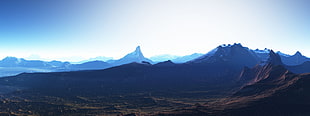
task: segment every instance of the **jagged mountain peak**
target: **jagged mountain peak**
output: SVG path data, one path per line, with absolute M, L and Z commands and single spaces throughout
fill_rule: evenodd
M 292 56 L 303 56 L 300 51 L 298 51 Z
M 252 50 L 256 53 L 263 54 L 269 54 L 270 50 L 271 49 L 264 48 L 266 49 L 261 50 L 257 48 L 258 49 Z
M 232 45 L 228 44 L 229 45 L 222 45 L 212 50 L 206 54 L 198 58 L 188 62 L 189 63 L 193 63 L 200 64 L 198 63 L 206 64 L 213 63 L 211 64 L 218 63 L 227 63 L 233 65 L 237 64 L 241 67 L 246 66 L 250 67 L 254 66 L 259 62 L 259 58 L 258 57 L 253 51 L 246 47 L 244 47 L 240 44 L 238 43 L 236 43 Z
M 228 45 L 224 44 L 220 46 L 219 45 L 216 49 L 216 54 L 227 55 L 233 55 L 237 53 L 245 52 L 249 52 L 251 50 L 248 48 L 243 46 L 239 43 L 234 43 L 233 45 L 229 44 Z
M 310 58 L 306 57 L 307 56 L 302 55 L 300 51 L 297 51 L 294 55 L 290 55 L 283 57 L 281 57 L 284 64 L 292 66 L 296 65 L 300 65 L 305 62 L 308 61 L 310 61 Z
M 240 44 L 242 43 L 235 43 L 233 44 L 226 44 L 228 45 L 224 44 L 223 44 L 217 47 L 218 48 L 232 47 L 237 47 L 242 48 L 244 47 Z
M 135 51 L 132 52 L 126 55 L 122 58 L 118 60 L 109 61 L 108 63 L 112 63 L 114 66 L 118 66 L 119 65 L 131 63 L 133 62 L 142 63 L 142 61 L 149 62 L 149 63 L 153 63 L 152 61 L 144 57 L 144 56 L 141 50 L 140 46 L 137 46 L 135 50 Z
M 273 65 L 283 65 L 280 55 L 276 53 L 272 50 L 271 50 L 269 54 L 268 64 L 269 63 L 271 63 Z
M 135 52 L 141 52 L 140 46 L 137 46 L 135 50 Z
M 143 54 L 141 50 L 140 46 L 137 46 L 135 50 L 135 51 L 132 52 L 126 55 L 125 57 L 135 57 L 141 59 L 145 58 L 143 55 Z

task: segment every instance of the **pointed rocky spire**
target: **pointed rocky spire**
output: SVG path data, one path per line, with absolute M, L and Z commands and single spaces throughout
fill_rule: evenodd
M 141 52 L 140 46 L 137 46 L 135 50 L 135 52 Z
M 302 56 L 301 52 L 297 51 L 294 55 L 295 56 Z
M 113 62 L 114 64 L 112 65 L 116 66 L 124 64 L 133 63 L 131 62 L 143 63 L 141 62 L 145 63 L 147 62 L 152 63 L 152 61 L 144 57 L 140 48 L 140 46 L 137 46 L 135 50 L 135 51 L 132 52 L 126 55 L 122 58 Z
M 140 46 L 137 46 L 134 52 L 133 51 L 134 55 L 135 55 L 139 57 L 143 57 L 144 59 L 144 57 L 140 48 Z
M 280 54 L 275 53 L 272 49 L 269 54 L 269 57 L 268 62 L 272 64 L 273 65 L 283 65 L 281 58 L 279 55 Z
M 240 44 L 242 43 L 235 43 L 234 42 L 233 47 L 244 47 Z

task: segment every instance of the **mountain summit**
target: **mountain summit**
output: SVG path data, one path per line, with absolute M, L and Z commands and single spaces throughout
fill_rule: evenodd
M 292 66 L 295 65 L 300 65 L 307 61 L 310 61 L 310 58 L 308 58 L 302 55 L 301 52 L 297 51 L 294 55 L 290 56 L 281 56 L 282 60 L 284 64 Z
M 269 57 L 268 62 L 272 64 L 273 65 L 283 65 L 282 61 L 279 54 L 275 53 L 272 49 L 269 54 Z
M 304 56 L 300 53 L 302 52 L 297 51 L 293 56 Z
M 255 53 L 248 48 L 247 47 L 243 47 L 240 43 L 236 43 L 232 45 L 228 44 L 229 45 L 223 45 L 219 46 L 208 53 L 198 58 L 191 61 L 189 62 L 196 63 L 208 63 L 206 64 L 215 63 L 224 63 L 237 64 L 242 66 L 240 67 L 246 66 L 251 67 L 255 65 L 259 62 L 259 59 Z
M 133 62 L 142 63 L 143 61 L 146 62 L 152 63 L 152 61 L 144 57 L 144 56 L 141 50 L 140 46 L 137 46 L 135 50 L 135 51 L 132 52 L 126 55 L 122 58 L 118 60 L 109 61 L 109 63 L 111 63 L 115 66 L 125 64 L 131 63 Z
M 146 57 L 144 57 L 140 48 L 140 46 L 137 46 L 134 52 L 127 54 L 124 58 L 126 57 L 137 58 L 140 60 L 144 59 Z

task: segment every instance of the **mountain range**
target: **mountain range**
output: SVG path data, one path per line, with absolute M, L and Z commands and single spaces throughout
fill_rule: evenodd
M 146 62 L 153 64 L 169 60 L 175 63 L 198 62 L 202 62 L 206 61 L 210 62 L 214 60 L 230 60 L 234 59 L 234 63 L 235 62 L 242 62 L 249 65 L 245 65 L 251 67 L 259 62 L 263 62 L 268 59 L 269 49 L 259 50 L 252 50 L 239 44 L 235 44 L 231 45 L 230 44 L 226 45 L 221 45 L 216 48 L 205 54 L 195 53 L 190 55 L 179 57 L 181 56 L 163 55 L 155 57 L 151 57 L 151 59 L 145 58 L 141 50 L 140 46 L 136 47 L 135 51 L 129 53 L 122 58 L 117 60 L 112 60 L 111 57 L 99 57 L 91 59 L 79 64 L 67 62 L 55 61 L 45 62 L 47 61 L 33 60 L 26 60 L 22 58 L 10 57 L 3 58 L 0 62 L 0 66 L 2 70 L 0 72 L 0 76 L 8 76 L 15 75 L 26 72 L 57 72 L 66 71 L 89 70 L 93 70 L 104 69 L 112 67 L 130 63 L 135 62 L 139 63 Z M 289 55 L 279 52 L 277 52 L 280 56 L 284 64 L 290 69 L 297 73 L 302 73 L 307 72 L 307 68 L 303 68 L 299 70 L 297 65 L 303 65 L 303 67 L 309 67 L 310 58 L 304 56 L 298 51 L 293 55 Z M 244 60 L 237 57 L 248 57 L 247 61 L 241 61 Z M 226 56 L 233 56 L 232 59 L 225 59 Z M 108 60 L 103 62 L 102 59 Z M 218 56 L 222 54 L 224 56 Z M 247 54 L 249 56 L 243 56 Z M 236 59 L 240 59 L 239 61 Z M 150 60 L 153 59 L 154 61 Z
M 309 61 L 303 56 L 298 53 L 292 56 L 285 56 L 271 50 L 252 50 L 239 44 L 222 45 L 203 55 L 195 59 L 182 63 L 175 63 L 170 60 L 162 62 L 155 63 L 144 57 L 139 46 L 133 52 L 118 60 L 106 62 L 96 61 L 81 64 L 71 65 L 73 64 L 60 65 L 59 71 L 63 70 L 66 72 L 54 72 L 24 73 L 14 76 L 0 78 L 0 87 L 1 91 L 0 102 L 0 114 L 7 115 L 82 115 L 182 115 L 239 116 L 246 116 L 250 115 L 259 116 L 263 115 L 265 116 L 286 115 L 290 116 L 303 115 L 310 115 L 309 109 L 310 105 L 309 96 L 310 98 L 310 74 Z M 20 59 L 8 58 L 0 65 L 8 67 L 26 67 L 27 61 Z M 296 59 L 306 61 L 298 65 L 299 61 L 292 65 L 286 64 L 289 60 Z M 44 65 L 40 62 L 34 66 L 41 66 L 52 67 L 58 63 Z M 96 64 L 101 64 L 99 68 L 94 70 L 89 69 L 99 66 Z M 73 66 L 77 69 L 72 70 Z

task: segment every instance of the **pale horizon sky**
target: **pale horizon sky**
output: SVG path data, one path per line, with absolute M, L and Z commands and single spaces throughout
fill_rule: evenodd
M 122 57 L 128 53 L 134 51 L 136 46 L 140 45 L 143 53 L 147 57 L 163 54 L 182 55 L 186 55 L 194 53 L 206 53 L 221 44 L 227 44 L 240 43 L 244 46 L 253 49 L 257 48 L 262 49 L 267 48 L 293 55 L 296 51 L 300 51 L 304 56 L 310 56 L 310 20 L 309 7 L 310 1 L 306 0 L 199 0 L 86 0 L 0 0 L 0 57 L 12 56 L 23 58 L 30 57 L 47 60 L 75 60 L 92 58 L 98 56 L 114 57 L 116 59 Z

